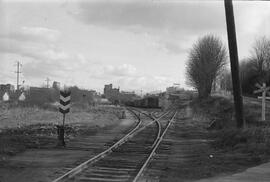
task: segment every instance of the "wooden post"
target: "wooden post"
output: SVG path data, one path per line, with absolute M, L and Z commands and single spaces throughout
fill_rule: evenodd
M 243 107 L 242 91 L 240 83 L 238 55 L 237 46 L 236 35 L 234 17 L 232 0 L 224 0 L 226 18 L 227 30 L 229 49 L 230 58 L 233 89 L 234 100 L 236 119 L 238 128 L 243 128 L 245 124 L 244 118 Z
M 262 121 L 265 121 L 265 109 L 266 95 L 266 91 L 265 89 L 262 93 Z M 264 82 L 263 84 L 263 88 L 266 88 L 266 84 Z
M 62 146 L 65 147 L 65 142 L 64 138 L 65 128 L 64 130 L 65 124 L 65 113 L 63 113 L 63 122 L 62 126 L 60 125 L 58 125 L 58 146 Z
M 58 128 L 58 146 L 64 146 L 65 148 L 64 134 L 64 127 L 60 125 L 59 124 L 57 130 Z
M 64 112 L 63 116 L 63 120 L 62 133 L 61 132 L 62 136 L 61 135 L 62 142 L 62 146 L 65 146 L 64 134 L 65 132 L 65 115 L 66 115 Z
M 65 124 L 65 112 L 63 115 L 63 128 Z
M 266 87 L 266 83 L 261 84 L 263 85 L 257 84 L 255 86 L 260 89 L 254 91 L 254 93 L 258 93 L 262 92 L 262 97 L 258 97 L 258 99 L 262 99 L 262 121 L 265 121 L 266 120 L 265 117 L 266 101 L 266 99 L 270 99 L 270 97 L 266 97 L 266 95 L 270 89 L 270 87 Z
M 58 127 L 58 146 L 64 146 L 65 148 L 64 132 L 65 134 L 64 126 L 65 128 L 65 113 L 63 113 L 63 122 L 62 127 L 60 124 Z

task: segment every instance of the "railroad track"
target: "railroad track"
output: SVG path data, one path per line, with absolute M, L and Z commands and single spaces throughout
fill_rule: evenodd
M 160 150 L 164 150 L 164 142 L 163 140 L 167 132 L 178 112 L 171 112 L 171 113 L 161 120 L 160 119 L 160 124 L 162 127 L 162 133 L 159 139 L 157 144 L 153 150 L 147 161 L 146 161 L 144 166 L 142 167 L 140 171 L 134 179 L 133 182 L 138 181 L 159 181 L 160 173 L 161 175 L 162 170 L 158 171 L 159 170 L 154 170 L 154 175 L 152 170 L 153 166 L 153 161 L 155 164 L 157 163 L 156 159 L 157 153 L 159 157 L 159 154 Z M 160 166 L 164 166 L 164 161 L 157 161 L 159 162 L 157 165 Z M 166 156 L 163 156 L 164 160 L 166 160 L 169 154 L 170 153 L 166 153 Z
M 167 118 L 165 118 L 163 122 L 158 121 L 159 124 L 161 129 L 160 132 L 160 134 L 157 140 L 155 145 L 147 159 L 144 163 L 142 167 L 141 167 L 139 171 L 133 180 L 133 182 L 134 182 L 138 181 L 143 174 L 143 173 L 146 168 L 148 164 L 149 166 L 150 161 L 153 157 L 155 155 L 156 151 L 163 139 L 166 133 L 172 122 L 177 114 L 177 112 L 175 111 L 170 111 L 167 116 Z
M 154 153 L 163 137 L 175 114 L 173 116 L 165 127 L 159 122 L 161 118 L 171 113 L 166 111 L 161 117 L 157 118 L 150 118 L 154 120 L 149 121 L 149 115 L 145 113 L 140 114 L 141 118 L 140 121 L 135 128 L 112 146 L 103 152 L 92 158 L 86 161 L 60 177 L 52 182 L 69 181 L 136 181 L 143 171 L 147 165 Z M 138 116 L 138 111 L 133 111 L 133 113 Z

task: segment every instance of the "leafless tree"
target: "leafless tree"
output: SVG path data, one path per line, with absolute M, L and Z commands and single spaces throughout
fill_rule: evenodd
M 264 36 L 257 40 L 256 41 L 251 51 L 251 56 L 249 59 L 253 66 L 253 68 L 260 76 L 262 80 L 262 81 L 266 81 L 267 77 L 269 76 L 270 68 L 270 39 L 268 39 Z
M 232 82 L 231 73 L 228 69 L 224 69 L 224 70 L 220 76 L 220 86 L 222 90 L 228 91 L 232 91 Z
M 220 73 L 222 69 L 227 63 L 227 52 L 226 48 L 222 42 L 218 37 L 211 35 L 207 35 L 199 39 L 193 46 L 190 51 L 186 67 L 186 72 L 187 84 L 188 84 L 198 90 L 199 98 L 204 98 L 209 96 L 211 92 L 212 86 L 214 80 Z

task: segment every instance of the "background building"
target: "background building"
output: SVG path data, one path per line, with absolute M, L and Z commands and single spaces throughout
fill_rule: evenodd
M 104 94 L 105 98 L 106 98 L 114 104 L 118 104 L 119 103 L 120 95 L 120 88 L 113 88 L 113 85 L 111 84 L 107 84 L 109 85 L 105 85 L 104 88 Z
M 60 82 L 54 81 L 52 87 L 57 90 L 60 90 Z

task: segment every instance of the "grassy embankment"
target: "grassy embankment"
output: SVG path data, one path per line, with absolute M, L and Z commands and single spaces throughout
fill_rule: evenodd
M 16 108 L 3 109 L 1 110 L 0 121 L 0 161 L 5 159 L 7 156 L 11 156 L 30 148 L 55 148 L 57 141 L 57 133 L 56 124 L 62 124 L 62 116 L 56 109 L 43 109 L 36 107 L 14 107 Z M 95 135 L 100 130 L 113 125 L 119 122 L 121 108 L 95 107 L 96 108 L 82 107 L 78 107 L 76 106 L 71 108 L 71 113 L 67 114 L 66 119 L 66 137 L 66 141 L 78 135 Z
M 231 100 L 220 97 L 213 97 L 203 100 L 194 100 L 191 104 L 195 120 L 199 121 L 203 121 L 210 124 L 215 121 L 208 133 L 208 139 L 213 141 L 209 143 L 212 148 L 216 152 L 218 157 L 215 159 L 216 156 L 213 156 L 212 165 L 214 166 L 213 171 L 220 169 L 220 172 L 231 172 L 240 171 L 252 166 L 268 161 L 270 157 L 270 111 L 269 113 L 270 105 L 267 109 L 268 111 L 266 117 L 268 120 L 264 122 L 260 121 L 261 113 L 261 107 L 260 103 L 256 103 L 245 100 L 244 105 L 244 110 L 246 123 L 246 127 L 243 129 L 237 129 L 235 125 L 236 122 L 233 118 L 233 104 Z

